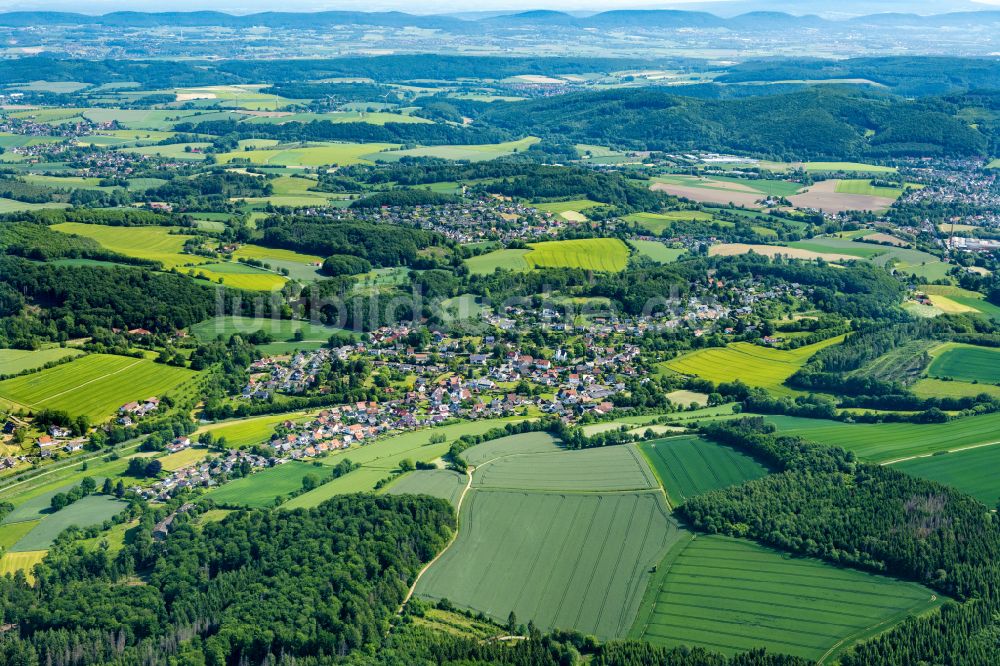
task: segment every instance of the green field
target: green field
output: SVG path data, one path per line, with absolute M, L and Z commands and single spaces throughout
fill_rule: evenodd
M 428 146 L 403 150 L 393 150 L 385 152 L 378 152 L 379 148 L 374 148 L 375 144 L 367 144 L 373 147 L 364 157 L 371 161 L 384 161 L 391 162 L 406 157 L 433 157 L 454 160 L 483 161 L 527 150 L 532 145 L 538 142 L 539 138 L 529 137 L 524 139 L 495 144 L 453 145 Z
M 151 396 L 160 397 L 177 389 L 197 376 L 196 372 L 182 368 L 158 364 L 151 360 L 103 354 L 91 354 L 46 370 L 0 382 L 0 403 L 6 401 L 34 409 L 46 408 L 64 410 L 73 415 L 85 415 L 94 423 L 103 421 L 115 414 L 120 406 L 131 401 L 141 400 Z
M 54 225 L 50 227 L 61 232 L 74 234 L 93 239 L 105 248 L 123 255 L 161 262 L 166 270 L 185 265 L 206 263 L 211 260 L 199 256 L 180 253 L 185 241 L 192 236 L 180 234 L 170 234 L 169 231 L 178 231 L 180 227 L 127 227 L 67 222 Z
M 961 451 L 917 458 L 894 464 L 894 468 L 909 474 L 951 486 L 978 499 L 991 508 L 995 508 L 1000 502 L 1000 480 L 996 472 L 1000 463 L 1000 446 L 985 446 Z
M 922 378 L 909 386 L 910 390 L 920 398 L 933 398 L 950 397 L 954 398 L 973 397 L 985 393 L 994 397 L 1000 398 L 1000 386 L 988 384 L 930 378 Z
M 480 466 L 473 475 L 473 487 L 480 489 L 525 489 L 550 492 L 572 492 L 580 490 L 603 492 L 653 489 L 658 486 L 656 479 L 638 450 L 631 446 L 612 446 L 578 451 L 556 451 L 522 454 L 507 453 L 495 461 Z
M 277 341 L 291 341 L 296 331 L 302 331 L 303 339 L 299 344 L 314 342 L 326 343 L 333 334 L 344 331 L 337 328 L 301 320 L 295 320 L 233 316 L 219 316 L 198 323 L 190 327 L 190 333 L 201 341 L 211 341 L 220 335 L 227 339 L 234 334 L 244 335 L 262 330 L 267 332 Z M 268 345 L 262 345 L 264 349 L 268 349 Z
M 928 376 L 940 378 L 951 378 L 957 380 L 971 382 L 983 382 L 991 384 L 1000 383 L 1000 350 L 990 348 L 966 346 L 956 346 L 934 355 L 934 359 L 928 369 Z
M 627 265 L 629 250 L 621 240 L 609 238 L 599 238 L 597 239 L 587 239 L 552 241 L 530 244 L 531 250 L 523 257 L 529 266 L 541 268 L 548 267 L 556 268 L 560 267 L 581 268 L 589 270 L 615 272 L 623 270 Z
M 541 211 L 559 214 L 572 221 L 576 221 L 575 217 L 572 213 L 580 213 L 586 209 L 603 205 L 599 202 L 587 199 L 579 199 L 577 200 L 537 203 L 531 203 L 530 206 Z M 566 213 L 570 213 L 569 215 L 562 215 Z
M 347 165 L 371 162 L 372 153 L 381 155 L 380 151 L 396 148 L 396 144 L 374 143 L 312 143 L 294 147 L 251 150 L 236 150 L 217 155 L 216 159 L 221 164 L 247 161 L 252 164 L 259 165 L 298 166 Z
M 321 278 L 318 264 L 322 264 L 323 258 L 318 256 L 303 254 L 288 250 L 271 248 L 250 244 L 244 244 L 232 254 L 234 259 L 247 258 L 261 261 L 269 265 L 274 269 L 284 269 L 288 271 L 289 278 L 306 282 L 313 281 Z
M 726 487 L 764 476 L 768 473 L 767 468 L 752 458 L 732 448 L 695 436 L 680 436 L 640 443 L 639 447 L 658 476 L 672 503 L 681 504 L 689 498 L 708 491 Z
M 302 479 L 308 474 L 313 474 L 321 479 L 328 475 L 329 471 L 305 462 L 294 461 L 253 473 L 246 477 L 234 480 L 206 493 L 205 497 L 212 499 L 218 504 L 257 508 L 270 506 L 276 498 L 302 488 Z
M 419 470 L 402 476 L 387 489 L 387 493 L 396 495 L 403 494 L 428 495 L 447 500 L 455 507 L 466 484 L 467 477 L 455 471 L 446 469 L 438 469 L 434 470 Z
M 526 433 L 487 442 L 468 449 L 463 456 L 476 467 L 460 513 L 460 528 L 456 541 L 427 571 L 417 584 L 416 594 L 429 599 L 447 598 L 460 607 L 476 610 L 502 621 L 511 610 L 523 621 L 531 619 L 541 628 L 573 628 L 605 638 L 623 636 L 632 623 L 651 568 L 683 532 L 669 515 L 661 493 L 648 489 L 656 486 L 655 477 L 634 446 L 621 446 L 574 451 L 556 449 L 552 438 L 542 433 Z
M 0 375 L 14 374 L 40 367 L 48 363 L 68 357 L 82 355 L 82 351 L 72 348 L 51 347 L 37 350 L 0 349 Z
M 24 571 L 29 582 L 34 582 L 34 578 L 31 572 L 35 565 L 42 561 L 47 554 L 47 550 L 24 552 L 5 552 L 0 559 L 0 577 L 9 573 L 13 574 L 18 571 Z
M 56 537 L 69 526 L 86 527 L 99 524 L 119 513 L 128 505 L 124 502 L 105 495 L 91 495 L 81 499 L 54 513 L 46 514 L 35 527 L 9 549 L 14 552 L 35 551 L 48 549 Z
M 492 273 L 499 269 L 511 271 L 528 271 L 530 267 L 524 257 L 530 251 L 523 249 L 501 249 L 467 259 L 465 262 L 471 273 L 479 275 Z
M 474 446 L 462 452 L 461 456 L 466 464 L 477 467 L 491 460 L 504 456 L 559 452 L 563 450 L 558 446 L 556 439 L 546 432 L 530 432 L 494 439 Z
M 852 172 L 885 173 L 895 172 L 897 169 L 894 167 L 881 166 L 861 163 L 849 162 L 805 162 L 804 169 L 808 172 L 833 172 L 837 171 Z
M 817 560 L 792 557 L 747 541 L 719 536 L 698 536 L 691 540 L 683 540 L 664 558 L 642 602 L 642 608 L 629 636 L 665 646 L 690 645 L 731 654 L 763 645 L 772 651 L 819 661 L 912 615 L 939 605 L 931 591 L 919 585 L 829 565 Z
M 657 241 L 635 240 L 630 240 L 629 243 L 635 247 L 639 255 L 644 256 L 661 263 L 671 263 L 686 253 L 686 250 L 682 248 L 672 248 L 668 247 L 663 243 Z
M 306 416 L 306 412 L 295 412 L 291 413 L 283 413 L 229 421 L 224 421 L 202 426 L 195 432 L 195 438 L 205 432 L 211 432 L 214 438 L 225 437 L 227 446 L 231 448 L 241 448 L 269 441 L 277 425 L 285 420 L 298 421 Z
M 623 636 L 632 624 L 652 566 L 682 532 L 668 515 L 659 492 L 630 492 L 605 494 L 532 492 L 505 490 L 473 490 L 467 495 L 461 511 L 461 526 L 457 540 L 419 580 L 415 591 L 421 597 L 434 600 L 446 598 L 458 606 L 482 612 L 500 622 L 513 610 L 521 621 L 533 620 L 541 629 L 572 628 L 604 638 Z
M 0 526 L 0 549 L 8 550 L 22 538 L 36 527 L 40 523 L 40 519 L 26 521 L 14 522 L 9 523 L 5 522 Z
M 287 282 L 287 278 L 274 272 L 237 262 L 226 262 L 224 263 L 213 263 L 200 265 L 194 269 L 195 275 L 232 288 L 255 291 L 272 291 L 279 290 Z
M 723 348 L 707 348 L 688 353 L 665 363 L 668 369 L 682 374 L 698 376 L 717 383 L 734 381 L 738 378 L 749 385 L 761 387 L 778 394 L 790 395 L 796 393 L 784 385 L 784 381 L 802 367 L 809 358 L 822 349 L 842 341 L 845 336 L 839 336 L 793 350 L 781 350 L 738 341 Z
M 944 424 L 880 423 L 852 423 L 784 416 L 768 416 L 764 418 L 776 425 L 780 434 L 796 435 L 822 443 L 841 447 L 854 452 L 861 458 L 875 462 L 884 462 L 958 448 L 1000 442 L 1000 412 L 956 419 Z
M 633 213 L 624 217 L 625 221 L 635 222 L 653 234 L 659 235 L 666 229 L 678 222 L 693 221 L 711 222 L 713 218 L 712 213 L 696 210 L 684 210 L 680 211 L 671 211 L 664 213 Z M 720 224 L 732 226 L 730 222 L 721 222 Z

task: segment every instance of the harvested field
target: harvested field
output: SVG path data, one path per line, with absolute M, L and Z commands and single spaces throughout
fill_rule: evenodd
M 666 183 L 653 183 L 649 189 L 664 192 L 671 195 L 685 198 L 694 201 L 726 205 L 731 204 L 738 206 L 750 208 L 759 208 L 763 207 L 757 202 L 764 197 L 761 193 L 752 190 L 748 191 L 733 189 L 720 188 L 716 189 Z
M 803 193 L 787 197 L 795 207 L 817 209 L 827 213 L 839 213 L 852 210 L 881 211 L 886 209 L 895 201 L 895 197 L 890 197 L 843 193 L 836 190 L 840 181 L 836 180 L 825 180 L 811 186 Z
M 753 245 L 742 243 L 722 243 L 710 247 L 709 256 L 729 256 L 745 254 L 751 252 L 771 257 L 779 256 L 803 259 L 822 259 L 833 262 L 857 259 L 857 257 L 845 254 L 825 252 L 817 252 L 794 247 L 767 245 Z

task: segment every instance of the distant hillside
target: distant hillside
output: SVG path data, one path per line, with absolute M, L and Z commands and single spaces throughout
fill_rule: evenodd
M 888 96 L 864 96 L 843 91 L 811 89 L 793 93 L 733 100 L 696 99 L 649 88 L 582 93 L 513 104 L 497 104 L 488 109 L 477 121 L 518 133 L 539 135 L 549 140 L 670 151 L 701 149 L 755 154 L 786 159 L 837 158 L 872 158 L 899 155 L 984 155 L 990 139 L 955 116 L 955 106 L 936 101 L 916 102 Z

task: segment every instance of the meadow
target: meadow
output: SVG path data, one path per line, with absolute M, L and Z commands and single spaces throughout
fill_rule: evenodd
M 707 348 L 688 353 L 665 363 L 666 368 L 682 374 L 695 375 L 714 382 L 729 382 L 739 379 L 750 385 L 764 388 L 777 394 L 790 395 L 796 392 L 784 385 L 785 380 L 801 368 L 810 357 L 822 349 L 842 341 L 845 336 L 838 336 L 793 350 L 783 350 L 760 346 L 744 342 L 737 342 L 722 348 Z
M 455 507 L 466 485 L 467 477 L 455 471 L 446 469 L 436 469 L 434 470 L 418 470 L 402 476 L 396 481 L 386 488 L 386 493 L 396 495 L 406 494 L 419 495 L 427 495 L 447 500 Z
M 629 243 L 634 246 L 638 254 L 660 263 L 670 263 L 676 260 L 686 253 L 686 249 L 682 248 L 671 248 L 659 241 L 636 240 L 630 240 Z
M 644 442 L 638 446 L 655 472 L 672 503 L 676 505 L 705 492 L 726 487 L 764 476 L 769 469 L 752 458 L 732 448 L 695 436 L 680 436 Z
M 83 352 L 77 349 L 60 347 L 50 347 L 36 350 L 0 349 L 0 375 L 14 374 L 37 368 L 49 363 L 69 357 L 81 355 Z
M 1000 386 L 989 384 L 939 379 L 928 377 L 924 377 L 910 385 L 909 389 L 920 398 L 945 397 L 959 398 L 964 397 L 974 397 L 980 394 L 985 393 L 994 397 L 1000 398 Z
M 852 162 L 829 162 L 815 161 L 813 162 L 806 162 L 802 167 L 808 172 L 839 172 L 837 171 L 850 172 L 885 173 L 893 173 L 898 169 L 891 167 Z
M 763 645 L 775 652 L 785 653 L 823 662 L 860 639 L 890 627 L 911 614 L 920 613 L 939 604 L 929 590 L 919 585 L 830 565 L 817 560 L 795 558 L 747 541 L 725 537 L 701 535 L 683 540 L 662 561 L 642 602 L 642 608 L 629 636 L 665 646 L 691 645 L 731 654 Z
M 836 190 L 837 193 L 882 197 L 897 198 L 902 194 L 902 189 L 895 187 L 873 186 L 870 180 L 864 179 L 850 179 L 837 181 Z
M 852 451 L 865 460 L 881 463 L 943 451 L 984 444 L 991 444 L 1000 441 L 1000 412 L 956 419 L 944 424 L 882 423 L 854 423 L 784 416 L 766 416 L 766 420 L 775 424 L 781 434 L 796 435 L 825 444 L 836 446 Z
M 85 415 L 94 423 L 108 419 L 125 403 L 153 396 L 162 398 L 166 394 L 177 389 L 197 376 L 195 371 L 156 363 L 152 360 L 102 354 L 91 354 L 37 373 L 18 377 L 0 382 L 0 403 L 6 401 L 33 409 L 45 408 L 63 410 L 73 415 Z
M 105 248 L 123 255 L 160 262 L 166 270 L 181 266 L 208 263 L 209 259 L 194 255 L 181 253 L 185 241 L 192 236 L 181 234 L 171 234 L 170 231 L 178 231 L 180 227 L 162 227 L 158 226 L 138 227 L 126 227 L 68 222 L 64 222 L 50 227 L 58 231 L 77 235 L 93 239 Z
M 893 464 L 893 468 L 914 476 L 938 482 L 955 488 L 978 499 L 992 509 L 1000 505 L 1000 480 L 996 472 L 1000 463 L 1000 446 L 985 446 L 949 453 L 920 457 Z
M 302 487 L 302 479 L 308 474 L 313 474 L 321 479 L 329 474 L 329 471 L 305 462 L 294 461 L 253 473 L 246 477 L 234 480 L 206 493 L 205 497 L 209 498 L 221 505 L 232 505 L 250 508 L 258 508 L 271 506 L 276 498 L 283 496 Z
M 299 253 L 289 250 L 271 248 L 250 244 L 243 244 L 231 255 L 235 259 L 253 259 L 266 263 L 275 269 L 284 269 L 288 271 L 290 278 L 302 281 L 314 281 L 321 278 L 318 265 L 322 263 L 323 258 L 318 256 Z
M 120 500 L 105 495 L 91 495 L 80 499 L 57 512 L 44 515 L 35 527 L 9 549 L 14 552 L 47 550 L 59 534 L 68 527 L 74 525 L 82 528 L 100 524 L 124 510 L 128 504 Z
M 313 507 L 336 495 L 358 492 L 371 492 L 379 481 L 389 478 L 399 470 L 399 463 L 405 459 L 414 462 L 431 462 L 437 460 L 447 452 L 452 441 L 464 435 L 482 434 L 493 428 L 524 419 L 488 419 L 478 421 L 464 422 L 407 432 L 334 453 L 320 460 L 325 465 L 337 465 L 344 457 L 358 464 L 360 468 L 287 502 L 282 508 L 306 508 Z M 433 435 L 442 435 L 445 441 L 431 444 L 430 440 Z
M 626 267 L 630 251 L 621 240 L 609 238 L 550 241 L 530 244 L 531 250 L 523 256 L 529 267 L 557 267 L 580 268 L 597 271 L 620 272 Z
M 982 382 L 993 384 L 1000 382 L 1000 350 L 982 347 L 975 347 L 962 345 L 952 347 L 933 354 L 934 358 L 928 369 L 928 376 L 942 378 L 951 378 L 957 380 L 971 382 Z
M 424 573 L 416 587 L 417 596 L 433 600 L 445 598 L 460 607 L 482 612 L 501 623 L 512 610 L 522 622 L 531 619 L 540 629 L 572 628 L 604 638 L 622 637 L 632 624 L 652 566 L 682 532 L 668 514 L 659 492 L 624 492 L 604 494 L 530 492 L 506 490 L 473 490 L 467 495 L 461 511 L 461 527 L 455 543 Z

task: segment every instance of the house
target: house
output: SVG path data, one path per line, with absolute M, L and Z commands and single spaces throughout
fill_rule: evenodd
M 43 435 L 36 440 L 39 447 L 41 455 L 45 457 L 49 456 L 55 445 L 55 442 L 51 436 L 47 435 Z

